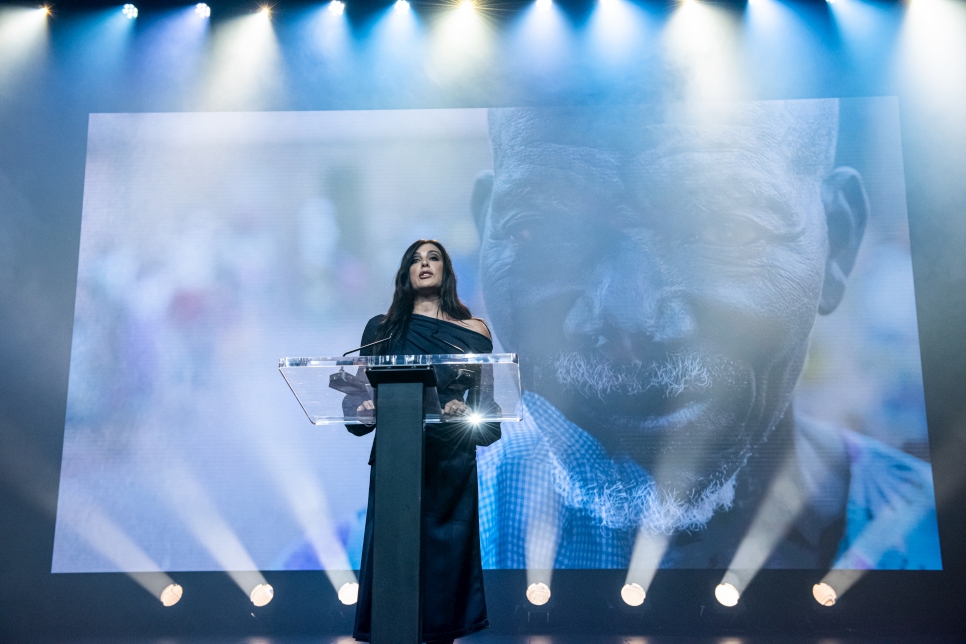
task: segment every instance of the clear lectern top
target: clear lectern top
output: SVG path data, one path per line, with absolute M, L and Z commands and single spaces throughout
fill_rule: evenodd
M 426 387 L 423 401 L 426 423 L 445 422 L 469 418 L 474 422 L 515 422 L 520 420 L 521 394 L 517 354 L 454 354 L 437 355 L 307 358 L 284 358 L 280 360 L 279 369 L 311 422 L 316 425 L 331 424 L 369 424 L 373 422 L 373 414 L 360 409 L 362 402 L 372 398 L 373 390 L 366 375 L 366 369 L 405 368 L 433 368 L 436 387 Z M 442 411 L 448 401 L 457 399 L 466 403 L 460 416 L 443 415 Z

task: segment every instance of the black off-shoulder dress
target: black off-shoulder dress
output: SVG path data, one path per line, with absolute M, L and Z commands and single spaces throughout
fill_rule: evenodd
M 479 531 L 476 447 L 487 445 L 500 438 L 500 424 L 490 423 L 471 429 L 462 423 L 440 423 L 425 425 L 424 484 L 422 500 L 421 571 L 422 597 L 422 641 L 449 640 L 476 632 L 488 626 L 483 583 Z M 376 352 L 403 355 L 459 353 L 454 346 L 468 353 L 491 353 L 493 348 L 490 339 L 461 325 L 414 314 L 401 341 L 393 340 L 390 349 Z M 353 635 L 358 641 L 369 641 L 371 614 L 372 509 L 374 505 L 374 477 L 370 476 L 369 494 L 360 573 L 360 588 Z M 370 319 L 362 336 L 361 345 L 374 342 L 382 315 Z M 372 431 L 371 427 L 357 425 L 348 427 L 353 434 L 362 435 Z M 440 390 L 441 403 L 445 404 L 446 393 Z M 372 348 L 363 351 L 363 355 L 371 355 Z M 374 462 L 375 442 L 370 462 Z

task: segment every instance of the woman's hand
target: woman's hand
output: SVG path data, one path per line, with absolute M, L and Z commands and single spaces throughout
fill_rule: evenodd
M 470 412 L 470 408 L 461 400 L 455 399 L 446 403 L 442 410 L 442 416 L 465 416 Z
M 373 401 L 370 399 L 362 402 L 357 408 L 357 414 L 360 416 L 371 416 L 374 414 L 375 406 Z

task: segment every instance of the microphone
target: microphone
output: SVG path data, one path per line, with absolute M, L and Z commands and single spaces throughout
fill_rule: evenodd
M 346 352 L 343 355 L 343 357 L 360 350 L 380 344 L 388 341 L 392 339 L 392 333 L 386 338 L 369 343 L 362 346 Z

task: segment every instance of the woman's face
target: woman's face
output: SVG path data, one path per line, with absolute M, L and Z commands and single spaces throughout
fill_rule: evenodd
M 442 254 L 435 244 L 426 243 L 417 248 L 411 259 L 410 270 L 410 279 L 415 291 L 421 291 L 438 290 L 441 286 L 444 268 Z

